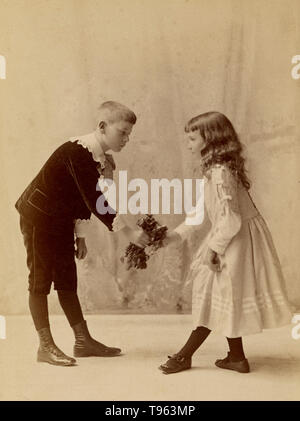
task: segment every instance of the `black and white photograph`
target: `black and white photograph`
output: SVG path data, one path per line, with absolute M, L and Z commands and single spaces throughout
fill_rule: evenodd
M 168 415 L 201 416 L 200 402 L 299 402 L 300 398 L 300 187 L 300 0 L 0 0 L 0 134 L 1 220 L 0 325 L 0 402 L 107 402 L 101 415 L 138 417 Z

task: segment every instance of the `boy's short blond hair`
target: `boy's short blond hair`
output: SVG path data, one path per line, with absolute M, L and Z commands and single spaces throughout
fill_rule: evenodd
M 132 124 L 136 123 L 137 118 L 134 112 L 124 105 L 114 101 L 107 101 L 103 103 L 99 106 L 98 124 L 102 121 L 109 123 L 111 123 L 122 120 L 128 122 Z

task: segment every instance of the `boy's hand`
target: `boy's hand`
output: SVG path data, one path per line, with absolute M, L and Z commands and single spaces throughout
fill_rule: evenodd
M 179 243 L 181 241 L 181 237 L 177 232 L 173 231 L 169 232 L 168 231 L 166 237 L 163 241 L 163 245 L 166 246 L 170 245 L 171 244 Z
M 85 241 L 85 238 L 79 237 L 80 238 L 76 238 L 76 247 L 75 256 L 80 260 L 85 258 L 87 254 L 87 249 Z
M 207 252 L 206 261 L 206 263 L 212 271 L 216 272 L 220 272 L 221 271 L 220 264 L 220 260 L 217 253 L 211 249 L 209 248 Z

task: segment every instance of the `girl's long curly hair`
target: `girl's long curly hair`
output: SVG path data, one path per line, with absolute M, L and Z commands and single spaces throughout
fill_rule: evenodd
M 250 187 L 250 181 L 246 175 L 246 171 L 244 166 L 245 160 L 242 155 L 243 147 L 233 126 L 227 117 L 221 113 L 212 111 L 197 116 L 188 121 L 185 127 L 185 132 L 189 132 L 199 130 L 200 133 L 205 143 L 205 147 L 201 150 L 202 160 L 202 168 L 204 173 L 210 169 L 215 164 L 225 164 L 248 191 Z

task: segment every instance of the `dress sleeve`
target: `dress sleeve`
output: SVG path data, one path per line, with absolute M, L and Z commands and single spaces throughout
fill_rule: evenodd
M 182 241 L 186 240 L 188 237 L 193 227 L 189 226 L 185 224 L 185 221 L 184 221 L 174 229 L 175 232 L 180 235 Z
M 208 243 L 208 246 L 217 253 L 221 255 L 224 253 L 231 240 L 239 231 L 241 227 L 241 216 L 239 210 L 237 186 L 237 181 L 228 168 L 223 165 L 217 165 L 212 168 L 211 177 L 215 208 L 214 211 L 215 216 L 212 228 L 212 234 Z

